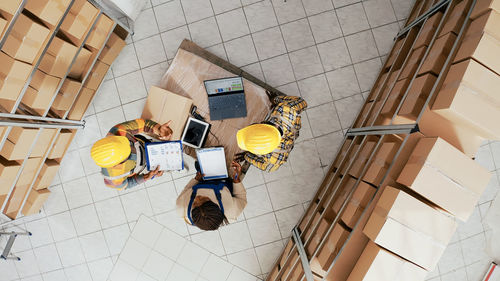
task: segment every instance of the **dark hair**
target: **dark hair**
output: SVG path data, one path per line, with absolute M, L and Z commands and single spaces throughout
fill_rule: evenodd
M 216 230 L 222 225 L 228 223 L 227 219 L 220 209 L 218 205 L 211 201 L 207 201 L 201 205 L 192 209 L 191 213 L 193 222 L 194 225 L 203 230 Z

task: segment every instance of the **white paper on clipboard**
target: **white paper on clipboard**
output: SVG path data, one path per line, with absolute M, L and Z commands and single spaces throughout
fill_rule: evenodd
M 223 147 L 214 147 L 210 148 L 197 149 L 197 159 L 200 166 L 201 173 L 204 174 L 203 180 L 227 178 L 228 176 L 226 165 L 225 155 Z

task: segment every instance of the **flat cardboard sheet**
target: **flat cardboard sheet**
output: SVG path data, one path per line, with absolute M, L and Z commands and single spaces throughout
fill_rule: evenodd
M 264 88 L 246 79 L 243 79 L 247 109 L 247 117 L 221 120 L 215 121 L 210 120 L 207 94 L 202 81 L 206 80 L 229 77 L 234 77 L 235 73 L 230 72 L 219 66 L 199 56 L 180 48 L 170 66 L 161 81 L 159 87 L 188 98 L 192 99 L 194 104 L 197 108 L 198 113 L 204 117 L 207 122 L 211 124 L 210 132 L 204 147 L 223 146 L 226 154 L 226 163 L 230 166 L 235 154 L 241 152 L 237 144 L 236 137 L 236 132 L 243 127 L 256 123 L 262 122 L 265 118 L 271 107 L 271 103 Z M 194 157 L 196 154 L 194 149 L 185 146 L 186 153 Z

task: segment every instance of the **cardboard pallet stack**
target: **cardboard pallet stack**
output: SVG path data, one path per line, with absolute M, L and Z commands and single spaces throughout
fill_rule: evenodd
M 302 241 L 315 280 L 424 280 L 428 272 L 433 271 L 457 227 L 459 221 L 467 221 L 491 177 L 490 173 L 473 160 L 481 142 L 487 139 L 500 140 L 500 128 L 497 122 L 500 116 L 500 98 L 496 92 L 500 87 L 500 62 L 497 54 L 500 53 L 500 0 L 479 0 L 473 7 L 472 0 L 452 0 L 401 36 L 397 38 L 384 66 L 353 126 L 359 128 L 381 125 L 418 124 L 417 131 L 405 134 L 390 135 L 348 136 L 343 144 L 299 225 Z M 266 280 L 302 280 L 304 273 L 296 245 L 290 241 Z M 431 7 L 437 1 L 416 1 L 407 24 Z
M 0 53 L 0 106 L 3 112 L 29 112 L 35 115 L 81 121 L 107 71 L 124 46 L 127 32 L 91 3 L 85 0 L 13 0 L 0 2 L 0 33 L 5 42 Z M 57 172 L 60 163 L 77 130 L 42 129 L 14 127 L 6 137 L 7 127 L 1 127 L 0 135 L 5 138 L 5 144 L 0 149 L 0 205 L 5 204 L 4 214 L 14 219 L 20 214 L 29 215 L 38 212 L 50 193 L 47 188 L 52 182 Z M 12 24 L 11 32 L 6 33 L 3 28 Z M 22 88 L 29 83 L 24 94 Z M 16 17 L 16 11 L 20 9 L 21 13 Z M 15 181 L 19 172 L 19 180 Z M 16 100 L 19 105 L 16 109 Z

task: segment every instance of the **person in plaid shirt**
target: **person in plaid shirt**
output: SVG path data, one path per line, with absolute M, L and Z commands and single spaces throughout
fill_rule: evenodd
M 301 119 L 300 114 L 307 106 L 307 102 L 300 97 L 292 96 L 277 96 L 273 98 L 273 108 L 262 124 L 268 124 L 277 128 L 281 136 L 281 139 L 277 147 L 269 153 L 263 154 L 258 154 L 247 151 L 241 154 L 237 154 L 235 159 L 238 161 L 245 160 L 252 165 L 264 171 L 271 172 L 276 170 L 287 161 L 290 152 L 294 146 L 294 142 L 299 135 L 299 131 L 301 127 Z M 241 144 L 239 148 L 245 149 Z
M 172 135 L 172 131 L 169 126 L 171 121 L 161 125 L 151 120 L 137 119 L 118 124 L 111 128 L 106 137 L 95 143 L 91 151 L 92 157 L 97 164 L 102 167 L 101 172 L 104 178 L 104 182 L 106 186 L 120 190 L 133 187 L 157 176 L 162 176 L 163 171 L 159 171 L 159 167 L 152 171 L 147 171 L 144 154 L 144 144 L 149 140 L 139 134 L 145 134 L 161 140 L 170 140 Z M 120 143 L 109 143 L 109 140 L 121 136 L 121 140 L 125 142 L 125 146 L 130 146 L 130 153 L 124 157 L 126 158 L 114 165 L 113 160 L 106 162 L 112 164 L 108 165 L 102 165 L 103 161 L 110 158 L 110 154 L 116 154 L 115 150 L 119 147 Z M 111 165 L 111 167 L 103 167 Z

